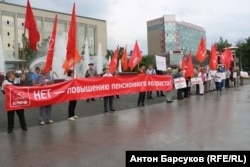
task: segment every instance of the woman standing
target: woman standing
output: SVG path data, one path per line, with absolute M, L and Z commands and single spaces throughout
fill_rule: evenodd
M 51 111 L 52 105 L 45 105 L 47 106 L 42 106 L 40 107 L 39 116 L 40 125 L 45 125 L 45 120 L 48 123 L 52 124 L 54 121 L 52 120 Z M 49 79 L 51 78 L 48 73 L 43 70 L 37 77 L 34 81 L 34 85 L 37 86 L 44 86 L 52 83 L 53 82 Z
M 140 92 L 139 95 L 138 99 L 138 103 L 137 106 L 139 107 L 140 106 L 144 106 L 144 104 L 146 92 Z M 143 64 L 141 64 L 138 72 L 139 75 L 146 75 L 146 71 L 145 73 L 146 69 L 146 66 Z
M 104 112 L 107 113 L 108 111 L 108 104 L 109 102 L 109 107 L 110 111 L 115 111 L 115 109 L 113 107 L 113 102 L 114 96 L 105 96 L 104 99 Z M 104 77 L 112 77 L 113 75 L 111 74 L 108 66 L 105 67 L 105 73 L 101 76 Z
M 202 81 L 199 85 L 199 93 L 200 95 L 204 95 L 204 91 L 205 77 L 205 73 L 203 68 L 201 68 L 199 73 L 198 76 L 199 78 L 200 76 Z
M 217 72 L 215 74 L 215 78 L 214 78 L 216 86 L 216 90 L 218 93 L 219 91 L 221 95 L 222 93 L 222 88 L 221 87 L 222 83 L 221 85 L 222 79 L 222 75 L 219 68 L 217 68 Z
M 8 125 L 8 133 L 12 133 L 14 128 L 14 121 L 15 111 L 17 114 L 19 119 L 20 125 L 23 131 L 27 131 L 26 122 L 25 123 L 24 109 L 18 109 L 20 110 L 7 111 Z M 15 83 L 16 76 L 15 72 L 14 72 L 11 71 L 7 73 L 7 75 L 6 79 L 2 84 L 2 92 L 5 93 L 4 90 L 5 90 L 5 86 L 8 85 L 17 85 L 19 84 Z
M 75 109 L 77 102 L 77 100 L 71 100 L 70 102 L 69 100 L 68 113 L 68 119 L 69 121 L 73 121 L 79 118 L 76 114 L 75 116 Z M 66 80 L 72 80 L 74 77 L 74 72 L 73 70 L 69 70 L 67 73 L 67 77 Z

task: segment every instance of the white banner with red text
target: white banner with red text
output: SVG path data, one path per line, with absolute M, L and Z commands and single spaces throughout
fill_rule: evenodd
M 188 87 L 187 86 L 186 81 L 184 77 L 179 77 L 181 78 L 176 78 L 174 79 L 174 83 L 175 89 L 180 89 Z
M 117 94 L 126 94 L 139 92 L 152 91 L 169 91 L 173 89 L 172 76 L 152 75 L 146 75 L 144 76 L 128 76 L 108 77 L 92 78 L 76 79 L 55 84 L 51 85 L 41 86 L 33 86 L 29 87 L 8 85 L 5 87 L 6 99 L 6 111 L 10 111 L 20 109 L 36 107 L 55 104 L 58 103 L 67 102 L 71 100 L 79 100 L 91 98 L 109 96 Z

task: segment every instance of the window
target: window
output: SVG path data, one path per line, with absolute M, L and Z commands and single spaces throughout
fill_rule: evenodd
M 8 37 L 10 34 L 8 31 L 7 33 Z
M 9 24 L 9 21 L 7 19 L 7 24 Z
M 8 47 L 10 47 L 10 44 L 8 42 Z
M 22 21 L 22 26 L 24 26 L 24 23 Z

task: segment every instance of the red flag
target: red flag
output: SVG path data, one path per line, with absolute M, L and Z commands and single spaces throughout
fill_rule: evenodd
M 71 21 L 69 30 L 68 35 L 67 51 L 66 55 L 66 59 L 63 65 L 63 67 L 65 70 L 65 72 L 69 70 L 71 68 L 81 60 L 81 57 L 76 48 L 76 19 L 75 8 L 75 4 L 74 2 L 72 13 Z
M 215 70 L 216 69 L 218 65 L 218 61 L 217 54 L 216 46 L 214 43 L 211 48 L 211 52 L 210 57 L 209 67 L 211 70 Z
M 121 60 L 122 70 L 125 71 L 128 69 L 128 65 L 127 56 L 127 46 L 126 46 L 123 52 L 123 54 Z
M 196 56 L 196 59 L 201 63 L 203 63 L 206 57 L 206 48 L 204 38 L 201 38 L 201 39 L 198 49 Z
M 230 49 L 227 47 L 223 53 L 224 55 L 224 62 L 226 69 L 226 70 L 230 70 L 231 64 L 231 63 L 233 60 L 233 55 Z
M 184 70 L 186 66 L 186 58 L 183 56 L 182 60 L 181 69 Z
M 109 65 L 110 71 L 111 75 L 112 74 L 117 70 L 117 66 L 118 58 L 119 50 L 117 46 L 117 49 L 116 49 L 114 54 Z
M 138 45 L 137 41 L 136 41 L 133 51 L 133 52 L 130 59 L 129 63 L 130 71 L 132 71 L 137 64 L 142 60 L 142 55 L 140 51 L 140 49 Z
M 55 43 L 56 36 L 57 22 L 57 16 L 56 14 L 54 21 L 53 29 L 52 32 L 49 42 L 49 47 L 48 49 L 46 62 L 44 70 L 45 72 L 49 72 L 53 62 L 54 51 Z
M 38 41 L 40 40 L 40 36 L 37 26 L 36 21 L 34 16 L 30 5 L 29 0 L 27 2 L 26 12 L 26 16 L 24 26 L 27 30 L 28 28 L 29 34 L 29 38 L 30 48 L 34 50 L 37 50 L 37 46 L 36 46 Z
M 194 69 L 192 61 L 192 56 L 191 51 L 188 57 L 187 64 L 187 66 L 185 75 L 185 79 L 186 78 L 194 76 L 195 72 L 194 74 Z

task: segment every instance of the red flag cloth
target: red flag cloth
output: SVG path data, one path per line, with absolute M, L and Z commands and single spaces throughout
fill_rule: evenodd
M 37 46 L 36 46 L 38 41 L 40 40 L 40 36 L 37 26 L 36 21 L 34 16 L 30 5 L 29 0 L 27 1 L 26 14 L 24 26 L 27 30 L 28 28 L 29 36 L 29 40 L 30 48 L 34 50 L 37 50 Z
M 196 56 L 197 61 L 200 61 L 198 62 L 203 63 L 206 57 L 206 48 L 204 38 L 201 38 L 201 39 L 198 49 Z
M 188 57 L 187 64 L 187 66 L 185 75 L 185 79 L 186 78 L 194 76 L 195 72 L 194 74 L 194 69 L 192 61 L 192 56 L 191 51 Z
M 128 69 L 128 65 L 127 56 L 127 46 L 126 46 L 123 52 L 123 54 L 121 60 L 122 70 L 125 71 Z
M 138 45 L 137 41 L 136 41 L 133 51 L 133 52 L 130 59 L 129 63 L 130 71 L 132 71 L 137 64 L 142 60 L 142 55 L 140 51 L 140 49 Z
M 182 60 L 181 69 L 184 70 L 186 66 L 186 58 L 183 56 Z
M 109 65 L 111 75 L 112 74 L 115 72 L 116 72 L 117 69 L 118 57 L 119 50 L 117 46 L 117 49 L 116 49 L 114 54 Z
M 75 4 L 74 2 L 72 13 L 71 21 L 69 30 L 68 35 L 67 51 L 66 55 L 66 59 L 63 65 L 64 70 L 65 68 L 65 73 L 76 64 L 81 60 L 81 57 L 76 48 L 76 19 L 75 8 Z
M 215 70 L 217 68 L 218 64 L 218 60 L 216 46 L 214 43 L 211 48 L 211 52 L 210 57 L 209 67 L 211 70 Z
M 223 53 L 224 53 L 225 59 L 224 57 L 224 62 L 226 69 L 226 70 L 230 70 L 231 66 L 231 62 L 235 59 L 233 59 L 233 55 L 230 49 L 227 47 Z
M 44 70 L 45 72 L 49 72 L 53 62 L 54 50 L 56 37 L 57 21 L 57 16 L 56 14 L 54 21 L 54 23 L 52 33 L 50 37 L 49 43 L 49 47 L 48 49 L 46 62 Z

